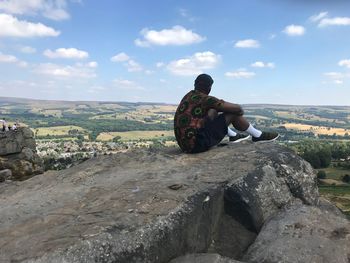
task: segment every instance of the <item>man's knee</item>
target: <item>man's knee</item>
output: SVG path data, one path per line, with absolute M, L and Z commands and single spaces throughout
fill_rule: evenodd
M 239 105 L 238 104 L 239 108 L 238 106 L 238 110 L 237 114 L 234 114 L 238 116 L 243 116 L 244 115 L 244 111 L 242 107 Z
M 224 113 L 225 115 L 225 120 L 227 125 L 230 125 L 233 121 L 234 123 L 234 121 L 238 116 L 234 114 L 230 113 Z
M 227 125 L 229 125 L 233 123 L 239 122 L 243 119 L 245 118 L 241 115 L 230 113 L 225 113 L 225 120 Z

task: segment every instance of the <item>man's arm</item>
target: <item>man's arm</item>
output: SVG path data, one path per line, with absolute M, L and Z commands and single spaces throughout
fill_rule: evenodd
M 224 102 L 219 105 L 218 106 L 217 110 L 226 113 L 231 113 L 236 115 L 241 116 L 245 113 L 240 105 L 227 102 Z

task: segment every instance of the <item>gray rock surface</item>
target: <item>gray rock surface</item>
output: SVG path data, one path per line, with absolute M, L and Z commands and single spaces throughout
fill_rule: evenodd
M 241 261 L 237 261 L 230 258 L 223 257 L 217 254 L 210 254 L 203 253 L 201 254 L 191 254 L 180 257 L 169 262 L 172 263 L 242 263 Z
M 288 150 L 275 144 L 254 144 L 250 142 L 215 148 L 205 153 L 190 155 L 183 154 L 177 148 L 161 150 L 140 150 L 108 156 L 100 156 L 63 171 L 51 171 L 22 182 L 1 183 L 0 189 L 0 262 L 87 262 L 144 262 L 167 262 L 182 255 L 219 250 L 222 255 L 229 254 L 228 250 L 233 250 L 232 255 L 241 255 L 254 240 L 257 230 L 264 220 L 271 217 L 285 205 L 299 199 L 306 203 L 317 203 L 318 193 L 314 174 L 307 163 Z M 243 233 L 242 240 L 238 234 L 233 237 L 232 247 L 217 246 L 218 233 L 225 232 L 225 226 L 236 228 L 226 233 Z M 224 198 L 225 192 L 229 192 L 232 187 L 241 206 L 237 206 L 234 199 Z M 233 214 L 225 214 L 226 209 L 230 212 L 230 204 L 234 205 L 236 223 L 227 222 Z M 250 220 L 254 231 L 248 230 L 242 225 L 245 216 Z M 257 209 L 255 215 L 252 206 Z M 226 242 L 230 242 L 228 234 Z
M 304 205 L 299 201 L 282 211 L 265 223 L 255 242 L 249 249 L 244 258 L 247 262 L 258 263 L 276 263 L 280 262 L 289 263 L 303 263 L 307 262 L 320 263 L 324 262 L 331 263 L 350 263 L 350 221 L 345 218 L 339 211 L 335 212 L 335 206 L 328 204 L 322 204 L 318 207 Z
M 212 243 L 207 252 L 217 253 L 221 255 L 226 257 L 238 259 L 242 257 L 246 251 L 249 246 L 254 242 L 257 236 L 255 232 L 250 231 L 246 228 L 240 223 L 231 216 L 224 213 L 220 218 L 218 225 L 214 234 Z
M 257 162 L 255 170 L 242 177 L 240 177 L 227 185 L 225 195 L 226 200 L 228 201 L 227 212 L 233 216 L 241 219 L 240 222 L 244 224 L 251 230 L 258 232 L 265 221 L 285 205 L 289 203 L 296 198 L 301 199 L 304 203 L 313 205 L 317 204 L 318 198 L 318 190 L 315 176 L 312 168 L 308 162 L 301 162 L 299 157 L 286 150 L 282 151 L 276 147 L 270 149 L 269 154 L 262 153 Z
M 21 180 L 29 176 L 39 174 L 44 172 L 43 165 L 41 158 L 36 154 L 36 145 L 33 132 L 28 128 L 20 128 L 16 131 L 0 132 L 0 169 L 10 169 L 12 174 L 11 179 L 17 180 Z
M 7 169 L 3 169 L 5 170 L 0 170 L 0 182 L 3 182 L 8 179 L 12 177 L 12 174 L 11 170 Z
M 36 145 L 33 132 L 28 128 L 22 127 L 24 128 L 20 128 L 16 131 L 14 131 L 0 132 L 0 156 L 3 156 L 16 153 L 20 153 L 25 147 L 33 150 L 34 152 L 36 149 Z

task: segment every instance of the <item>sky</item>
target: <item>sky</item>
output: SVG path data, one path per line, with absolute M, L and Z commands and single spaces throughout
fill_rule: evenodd
M 214 80 L 211 94 L 226 101 L 242 104 L 259 103 L 306 105 L 350 105 L 350 0 L 223 0 L 219 1 L 205 0 L 200 1 L 168 0 L 101 0 L 0 0 L 0 97 L 15 97 L 60 100 L 85 100 L 177 103 L 192 87 L 197 74 L 205 73 L 210 74 Z

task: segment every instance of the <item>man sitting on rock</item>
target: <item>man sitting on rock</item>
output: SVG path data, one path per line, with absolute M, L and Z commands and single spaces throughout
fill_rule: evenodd
M 212 85 L 214 81 L 208 74 L 201 74 L 196 79 L 194 85 L 195 89 L 187 93 L 181 101 L 176 111 L 174 122 L 174 127 L 176 139 L 180 147 L 184 152 L 191 153 L 197 153 L 206 151 L 210 148 L 220 143 L 227 134 L 230 142 L 237 142 L 248 139 L 252 135 L 252 142 L 272 141 L 277 139 L 280 134 L 273 132 L 263 132 L 255 128 L 243 117 L 244 111 L 240 105 L 227 102 L 208 95 L 210 93 Z M 231 123 L 237 130 L 247 132 L 248 135 L 235 132 L 228 127 Z

